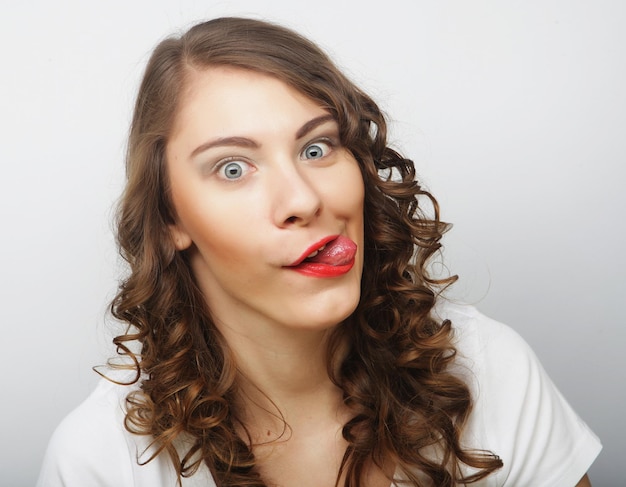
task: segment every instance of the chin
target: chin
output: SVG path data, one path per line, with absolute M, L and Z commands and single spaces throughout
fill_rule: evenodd
M 304 322 L 305 326 L 310 329 L 330 329 L 339 325 L 352 315 L 358 306 L 360 296 L 358 293 L 357 296 L 350 299 L 346 299 L 339 302 L 328 303 L 326 307 L 320 307 L 310 310 L 306 315 L 309 319 Z

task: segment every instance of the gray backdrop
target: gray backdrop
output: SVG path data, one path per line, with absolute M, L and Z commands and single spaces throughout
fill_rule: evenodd
M 123 151 L 131 106 L 139 77 L 149 51 L 164 36 L 197 20 L 227 14 L 241 14 L 281 21 L 318 41 L 390 113 L 393 144 L 416 160 L 421 177 L 440 200 L 444 219 L 456 225 L 446 240 L 445 264 L 462 277 L 453 295 L 476 304 L 484 312 L 513 326 L 529 341 L 564 394 L 606 445 L 590 474 L 595 486 L 622 486 L 625 394 L 624 320 L 618 309 L 625 297 L 626 119 L 626 3 L 619 1 L 388 1 L 382 2 L 321 0 L 300 3 L 289 0 L 215 2 L 158 0 L 95 2 L 91 1 L 4 2 L 0 9 L 0 130 L 0 214 L 2 223 L 0 293 L 2 312 L 2 413 L 0 417 L 0 484 L 8 487 L 33 485 L 50 434 L 60 419 L 89 393 L 97 378 L 90 368 L 110 355 L 111 324 L 105 310 L 115 290 L 119 266 L 111 234 L 111 209 L 121 189 Z

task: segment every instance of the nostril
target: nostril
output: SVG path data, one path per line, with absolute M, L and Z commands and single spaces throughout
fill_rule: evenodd
M 279 226 L 305 226 L 320 215 L 322 206 L 321 202 L 317 196 L 311 191 L 306 198 L 294 198 L 290 201 L 285 202 L 281 202 L 280 209 L 277 210 L 276 221 Z

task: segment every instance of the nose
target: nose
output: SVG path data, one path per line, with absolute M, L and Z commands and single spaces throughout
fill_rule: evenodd
M 322 200 L 319 192 L 315 186 L 312 179 L 308 177 L 306 168 L 300 168 L 294 163 L 276 169 L 276 173 L 271 183 L 270 191 L 274 192 L 274 217 L 276 225 L 284 228 L 292 226 L 305 226 L 315 219 L 320 213 L 322 209 Z

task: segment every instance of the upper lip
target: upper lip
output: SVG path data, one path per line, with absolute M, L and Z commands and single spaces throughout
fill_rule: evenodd
M 325 245 L 334 240 L 339 236 L 337 235 L 330 235 L 321 239 L 307 248 L 297 260 L 288 265 L 288 267 L 296 266 L 300 264 L 311 254 Z

